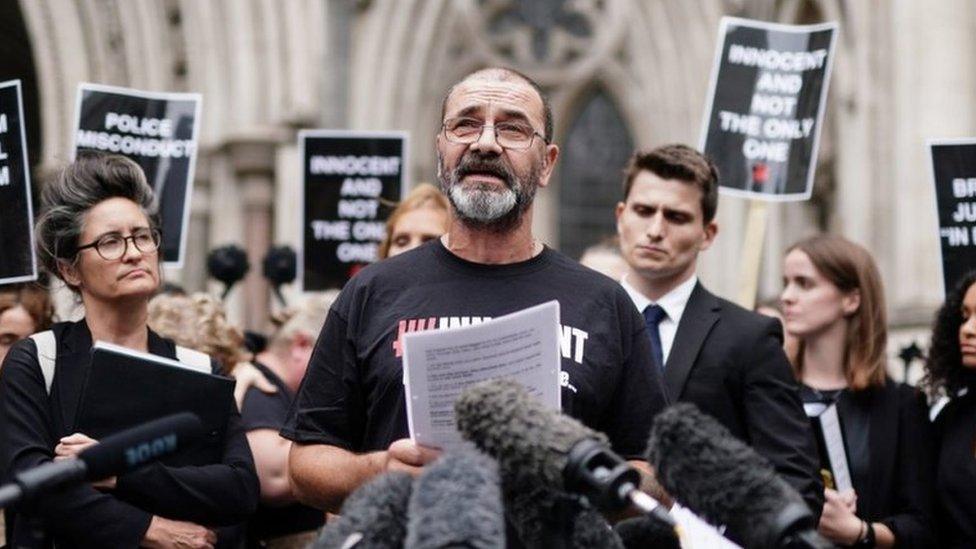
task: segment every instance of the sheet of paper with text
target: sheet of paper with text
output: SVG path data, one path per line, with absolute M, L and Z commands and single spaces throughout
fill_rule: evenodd
M 547 407 L 560 410 L 560 351 L 559 302 L 551 301 L 546 303 L 475 325 L 444 330 L 412 332 L 405 335 L 403 365 L 409 429 L 413 440 L 422 445 L 446 449 L 456 446 L 463 441 L 455 426 L 454 401 L 468 385 L 491 379 L 502 378 L 517 380 L 535 397 Z

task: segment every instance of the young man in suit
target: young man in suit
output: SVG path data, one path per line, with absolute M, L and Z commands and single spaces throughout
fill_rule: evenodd
M 718 172 L 704 155 L 685 145 L 669 145 L 633 155 L 625 172 L 624 200 L 615 209 L 622 253 L 629 266 L 622 284 L 646 320 L 654 363 L 662 368 L 669 400 L 691 402 L 723 423 L 732 433 L 754 447 L 772 463 L 781 476 L 799 491 L 816 515 L 820 513 L 823 502 L 823 487 L 817 473 L 815 442 L 799 396 L 798 387 L 782 347 L 782 328 L 775 319 L 760 316 L 712 294 L 699 283 L 696 274 L 697 255 L 710 247 L 717 233 Z

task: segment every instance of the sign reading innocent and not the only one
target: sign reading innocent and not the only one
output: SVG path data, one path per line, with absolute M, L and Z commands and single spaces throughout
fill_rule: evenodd
M 837 27 L 837 23 L 803 26 L 784 25 L 727 17 L 722 19 L 704 121 L 700 148 L 715 161 L 720 173 L 720 188 L 723 193 L 770 201 L 806 200 L 811 196 L 819 137 L 824 111 Z
M 303 242 L 299 270 L 303 291 L 315 291 L 340 287 L 365 265 L 376 260 L 378 247 L 385 234 L 385 222 L 391 206 L 397 202 L 406 186 L 405 163 L 408 142 L 406 132 L 364 132 L 329 130 L 309 130 L 298 133 L 303 166 L 302 233 Z

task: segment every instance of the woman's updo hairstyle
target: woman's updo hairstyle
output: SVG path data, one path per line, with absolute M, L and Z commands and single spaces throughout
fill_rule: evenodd
M 140 166 L 126 157 L 101 153 L 86 152 L 79 154 L 76 160 L 64 167 L 56 177 L 46 183 L 41 193 L 41 213 L 35 225 L 35 243 L 39 261 L 47 271 L 63 280 L 58 266 L 62 263 L 72 264 L 77 256 L 80 236 L 82 232 L 85 215 L 91 208 L 105 200 L 113 198 L 125 198 L 139 205 L 149 220 L 151 228 L 158 229 L 153 192 Z

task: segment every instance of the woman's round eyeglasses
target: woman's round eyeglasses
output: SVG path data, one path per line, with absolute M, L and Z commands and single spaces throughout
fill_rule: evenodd
M 143 253 L 152 253 L 158 250 L 161 240 L 161 233 L 155 229 L 137 229 L 128 236 L 124 236 L 119 233 L 109 233 L 101 236 L 91 243 L 77 247 L 78 251 L 90 248 L 94 248 L 98 255 L 102 258 L 109 261 L 121 259 L 127 252 L 129 240 L 131 240 L 136 249 Z

